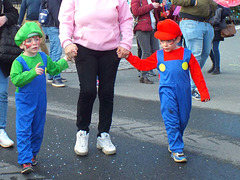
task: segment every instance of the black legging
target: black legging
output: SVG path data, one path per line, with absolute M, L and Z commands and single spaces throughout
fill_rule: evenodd
M 89 49 L 79 45 L 78 46 L 78 53 L 76 59 L 76 66 L 79 80 L 80 84 L 80 91 L 77 108 L 77 121 L 76 123 L 78 130 L 84 130 L 89 132 L 89 126 L 91 122 L 91 118 L 93 105 L 97 94 L 96 79 L 98 75 L 99 84 L 98 95 L 100 104 L 99 107 L 99 114 L 98 135 L 103 132 L 109 132 L 112 120 L 113 106 L 114 92 L 114 88 L 116 76 L 120 60 L 117 56 L 116 49 L 108 51 L 97 51 Z

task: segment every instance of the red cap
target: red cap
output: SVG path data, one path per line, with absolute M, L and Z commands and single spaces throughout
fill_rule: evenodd
M 168 19 L 158 22 L 157 26 L 157 30 L 154 35 L 157 39 L 164 40 L 170 40 L 175 38 L 179 36 L 182 36 L 182 33 L 178 24 L 174 21 L 170 19 Z

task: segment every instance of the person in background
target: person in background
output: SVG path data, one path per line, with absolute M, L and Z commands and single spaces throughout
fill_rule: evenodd
M 214 35 L 214 31 L 212 26 L 209 22 L 210 18 L 214 16 L 217 5 L 213 0 L 172 0 L 172 4 L 175 5 L 181 6 L 181 11 L 180 9 L 179 15 L 181 19 L 180 24 L 179 23 L 183 36 L 184 40 L 184 44 L 187 49 L 191 50 L 193 54 L 196 58 L 201 68 L 203 67 L 206 61 L 209 56 L 212 46 L 212 42 Z M 200 101 L 201 99 L 199 92 L 194 83 L 192 79 L 191 80 L 192 98 Z
M 15 42 L 20 48 L 24 50 L 14 61 L 12 65 L 10 74 L 12 83 L 17 87 L 15 92 L 16 112 L 16 130 L 17 140 L 18 158 L 18 162 L 22 167 L 21 174 L 27 174 L 33 171 L 33 166 L 37 165 L 36 157 L 40 149 L 43 140 L 44 128 L 46 117 L 47 104 L 46 83 L 46 73 L 53 74 L 57 74 L 68 68 L 68 64 L 65 59 L 61 59 L 57 62 L 52 61 L 50 57 L 43 52 L 38 52 L 40 47 L 40 39 L 42 36 L 41 28 L 34 22 L 27 22 L 19 29 L 15 37 Z
M 231 10 L 220 5 L 218 5 L 218 7 L 215 13 L 215 16 L 210 19 L 210 22 L 214 28 L 214 38 L 212 44 L 212 48 L 210 54 L 210 58 L 212 62 L 212 66 L 208 71 L 208 73 L 213 73 L 211 74 L 216 75 L 220 74 L 220 54 L 219 47 L 220 41 L 224 41 L 224 39 L 221 35 L 221 30 L 225 28 L 226 28 L 226 22 L 225 18 L 231 14 Z
M 89 1 L 83 0 L 63 0 L 61 6 L 59 15 L 60 27 L 60 39 L 66 55 L 70 59 L 74 58 L 80 85 L 80 90 L 77 108 L 77 126 L 76 143 L 74 147 L 74 150 L 77 155 L 84 156 L 88 154 L 88 143 L 93 104 L 98 93 L 99 103 L 99 118 L 97 140 L 97 148 L 101 150 L 106 154 L 116 154 L 116 148 L 111 141 L 109 133 L 112 121 L 114 97 L 114 86 L 120 59 L 127 57 L 132 46 L 133 32 L 133 20 L 127 0 L 113 0 L 95 1 L 89 4 Z M 97 76 L 99 81 L 99 88 L 96 87 L 96 80 Z
M 47 24 L 43 24 L 42 27 L 45 33 L 48 37 L 50 42 L 50 56 L 53 61 L 57 61 L 61 58 L 62 54 L 62 50 L 61 43 L 59 37 L 59 22 L 58 17 L 59 11 L 61 4 L 62 0 L 41 0 L 41 7 L 44 7 L 48 9 L 49 13 L 49 20 Z M 65 83 L 67 80 L 65 78 L 61 77 L 61 74 L 59 74 L 52 76 L 53 75 L 48 75 L 48 82 L 52 84 L 52 86 L 57 87 L 65 87 Z
M 8 76 L 10 75 L 10 70 L 13 60 L 9 59 L 10 60 L 6 62 L 0 59 L 0 145 L 3 147 L 10 147 L 14 145 L 14 143 L 8 136 L 5 130 L 7 122 L 8 101 L 8 84 L 9 80 Z M 1 32 L 1 27 L 3 26 L 7 26 L 15 24 L 17 24 L 18 17 L 18 13 L 17 9 L 15 9 L 10 1 L 11 0 L 1 0 L 0 3 L 0 14 L 3 10 L 3 14 L 1 14 L 0 15 L 0 34 Z
M 155 52 L 149 57 L 145 59 L 141 59 L 138 57 L 130 54 L 127 59 L 134 67 L 140 70 L 148 70 L 153 68 L 157 68 L 159 72 L 159 93 L 161 104 L 161 111 L 167 134 L 169 146 L 168 149 L 174 161 L 180 163 L 187 162 L 187 159 L 183 152 L 184 148 L 183 135 L 189 119 L 192 105 L 190 78 L 190 73 L 201 94 L 201 101 L 206 102 L 210 100 L 209 93 L 199 65 L 196 59 L 191 52 L 191 51 L 182 47 L 177 45 L 181 39 L 182 33 L 177 23 L 172 20 L 168 19 L 158 23 L 157 30 L 154 35 L 160 42 L 162 49 Z
M 160 18 L 161 9 L 160 8 L 160 3 L 158 2 L 153 1 L 149 0 L 132 0 L 131 3 L 131 8 L 132 14 L 136 17 L 138 17 L 138 22 L 136 26 L 134 28 L 134 32 L 136 35 L 136 37 L 138 45 L 141 50 L 141 58 L 144 59 L 148 57 L 154 52 L 159 49 L 159 44 L 158 40 L 154 37 L 154 33 L 156 29 L 156 25 Z M 153 84 L 153 81 L 149 80 L 147 76 L 148 76 L 148 74 L 154 75 L 153 71 L 149 70 L 150 72 L 146 71 L 142 71 L 140 75 L 140 80 L 139 78 L 140 83 L 151 84 Z
M 20 9 L 19 17 L 18 22 L 19 25 L 22 25 L 23 22 L 36 22 L 41 29 L 42 33 L 43 33 L 43 37 L 41 38 L 41 42 L 40 47 L 42 51 L 48 55 L 49 55 L 49 52 L 47 46 L 45 42 L 45 36 L 42 29 L 41 25 L 38 21 L 39 17 L 39 11 L 41 3 L 40 0 L 22 0 L 21 6 Z M 26 14 L 26 18 L 24 21 L 25 13 Z

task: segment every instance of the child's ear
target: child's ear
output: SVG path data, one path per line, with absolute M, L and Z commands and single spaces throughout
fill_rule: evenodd
M 23 43 L 19 46 L 21 50 L 22 48 L 24 51 L 24 47 Z
M 177 38 L 177 43 L 179 43 L 181 39 L 181 37 L 179 35 Z

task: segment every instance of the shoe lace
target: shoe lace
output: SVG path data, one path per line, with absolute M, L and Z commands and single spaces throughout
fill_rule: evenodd
M 110 137 L 107 133 L 105 136 L 104 134 L 104 140 L 107 146 L 113 146 L 112 142 L 111 141 Z
M 80 139 L 79 137 L 80 145 L 81 146 L 86 146 L 86 136 L 85 136 L 82 134 L 79 135 Z
M 181 157 L 185 157 L 184 153 L 176 153 L 176 156 Z

